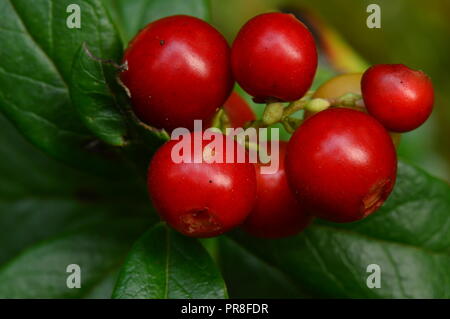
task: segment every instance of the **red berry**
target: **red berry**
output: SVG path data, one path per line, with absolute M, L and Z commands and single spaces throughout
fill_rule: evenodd
M 200 119 L 209 123 L 217 108 L 221 107 L 229 95 L 233 85 L 230 62 L 230 50 L 226 41 L 220 33 L 207 23 L 194 17 L 178 15 L 161 19 L 147 25 L 132 41 L 125 53 L 124 62 L 128 65 L 128 69 L 121 74 L 121 80 L 129 90 L 134 112 L 144 122 L 150 125 L 170 131 L 177 127 L 193 128 L 193 119 Z
M 397 160 L 394 146 L 388 132 L 372 117 L 362 112 L 344 108 L 333 108 L 321 112 L 308 119 L 296 130 L 289 143 L 286 158 L 286 169 L 291 187 L 295 191 L 296 197 L 306 212 L 334 222 L 351 222 L 364 218 L 378 209 L 384 202 L 392 190 L 396 179 Z
M 257 164 L 257 176 L 257 199 L 253 209 L 243 226 L 246 231 L 255 236 L 265 238 L 279 238 L 294 235 L 301 231 L 308 226 L 311 221 L 311 216 L 305 214 L 295 198 L 289 187 L 286 175 L 284 162 L 287 146 L 287 142 L 280 142 L 279 159 L 279 168 L 274 174 L 262 174 L 261 168 L 266 164 Z
M 237 93 L 233 91 L 229 98 L 225 103 L 223 107 L 227 115 L 230 122 L 230 126 L 234 128 L 244 127 L 245 124 L 251 121 L 256 120 L 256 116 L 252 109 L 244 99 Z
M 202 132 L 196 132 L 184 136 L 191 145 L 191 156 L 197 155 L 201 159 L 213 155 L 224 162 L 209 163 L 204 161 L 200 163 L 175 163 L 171 156 L 172 150 L 178 141 L 172 140 L 161 147 L 157 152 L 151 162 L 148 174 L 148 189 L 154 205 L 163 220 L 180 232 L 188 236 L 197 237 L 209 237 L 219 235 L 243 223 L 253 207 L 256 196 L 256 181 L 254 164 L 248 163 L 226 163 L 226 142 L 231 138 L 219 133 L 213 133 L 214 139 L 221 140 L 225 148 L 209 150 L 205 147 L 212 141 L 202 140 Z M 236 155 L 238 147 L 243 147 L 231 139 Z M 197 139 L 201 144 L 197 152 L 194 144 Z
M 292 101 L 301 98 L 311 86 L 317 67 L 317 52 L 313 37 L 305 25 L 290 14 L 276 13 L 267 13 L 255 17 L 246 23 L 239 32 L 232 46 L 232 67 L 235 78 L 245 91 L 254 97 L 256 102 L 264 102 L 275 99 L 283 101 Z
M 371 67 L 364 73 L 361 84 L 363 97 L 368 112 L 385 126 L 388 130 L 396 132 L 407 132 L 415 129 L 425 122 L 430 115 L 432 111 L 434 100 L 434 92 L 431 80 L 424 72 L 413 70 L 402 64 L 380 64 Z

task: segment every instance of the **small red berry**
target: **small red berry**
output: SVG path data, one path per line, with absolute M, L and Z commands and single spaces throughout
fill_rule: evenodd
M 244 230 L 255 236 L 265 238 L 278 238 L 290 236 L 297 234 L 308 226 L 313 218 L 305 213 L 295 198 L 288 184 L 284 163 L 287 146 L 287 142 L 281 141 L 279 152 L 279 168 L 275 173 L 269 174 L 262 174 L 261 168 L 268 164 L 256 164 L 257 192 L 257 199 L 253 209 L 243 226 Z
M 230 122 L 230 126 L 234 128 L 244 127 L 245 124 L 251 121 L 256 120 L 256 116 L 252 109 L 244 99 L 237 93 L 233 91 L 229 98 L 225 103 L 223 107 L 227 115 Z
M 274 99 L 284 101 L 292 101 L 301 98 L 311 86 L 317 67 L 317 53 L 314 39 L 305 25 L 290 14 L 276 13 L 268 13 L 254 17 L 243 26 L 233 43 L 231 56 L 233 73 L 237 81 L 245 91 L 254 97 L 255 101 L 263 103 Z
M 171 140 L 161 147 L 156 153 L 149 166 L 148 179 L 148 188 L 153 204 L 163 220 L 180 232 L 190 237 L 209 237 L 219 235 L 243 223 L 253 207 L 256 196 L 256 181 L 254 164 L 248 163 L 226 163 L 226 148 L 228 137 L 219 133 L 213 133 L 213 139 L 221 140 L 225 148 L 221 149 L 215 148 L 211 150 L 206 147 L 211 141 L 202 139 L 203 132 L 195 132 L 184 136 L 191 145 L 190 157 L 197 156 L 204 161 L 199 163 L 190 162 L 175 163 L 172 157 L 172 152 L 179 141 Z M 222 163 L 215 162 L 209 163 L 204 160 L 211 156 L 221 159 Z M 236 154 L 241 145 L 232 140 Z M 198 149 L 194 146 L 195 141 L 201 141 L 201 145 Z
M 209 24 L 195 17 L 179 15 L 161 19 L 147 25 L 133 40 L 126 51 L 123 60 L 127 68 L 120 76 L 122 81 L 129 91 L 134 112 L 144 122 L 150 125 L 170 131 L 177 127 L 184 127 L 192 129 L 194 119 L 204 120 L 209 123 L 217 108 L 221 107 L 229 95 L 233 85 L 230 62 L 230 49 L 224 37 Z
M 434 100 L 434 92 L 431 80 L 424 72 L 413 70 L 402 64 L 380 64 L 371 67 L 364 73 L 361 84 L 364 102 L 368 112 L 390 131 L 397 132 L 407 132 L 415 129 L 425 122 L 432 112 Z
M 334 222 L 351 222 L 364 218 L 378 209 L 384 202 L 392 191 L 396 178 L 397 162 L 395 148 L 387 131 L 372 117 L 362 112 L 344 108 L 333 108 L 318 113 L 307 120 L 296 131 L 289 142 L 286 158 L 286 169 L 290 185 L 294 191 L 297 199 L 306 212 Z

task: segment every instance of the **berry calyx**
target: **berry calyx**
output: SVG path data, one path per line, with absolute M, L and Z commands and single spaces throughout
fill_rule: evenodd
M 317 67 L 317 53 L 314 39 L 306 26 L 291 14 L 275 13 L 265 13 L 257 16 L 248 21 L 241 29 L 233 43 L 231 56 L 233 73 L 236 80 L 246 92 L 253 96 L 256 102 L 263 103 L 274 101 L 293 101 L 302 97 L 308 90 L 312 83 Z
M 321 112 L 306 120 L 296 131 L 289 142 L 286 158 L 286 168 L 288 179 L 297 199 L 305 212 L 335 222 L 352 222 L 363 218 L 375 212 L 384 202 L 392 191 L 396 178 L 397 161 L 395 149 L 388 132 L 372 117 L 362 112 L 346 108 L 333 108 Z
M 390 131 L 397 132 L 407 132 L 415 129 L 425 122 L 432 112 L 434 100 L 434 92 L 431 80 L 424 72 L 413 70 L 402 64 L 380 64 L 371 67 L 363 75 L 361 84 L 364 102 L 368 112 Z
M 170 131 L 178 127 L 193 128 L 194 119 L 204 120 L 208 124 L 212 118 L 217 108 L 221 107 L 231 92 L 233 84 L 230 61 L 230 49 L 224 37 L 209 24 L 197 18 L 183 15 L 179 15 L 161 19 L 147 25 L 131 42 L 125 53 L 123 61 L 127 69 L 119 75 L 130 95 L 133 109 L 140 120 L 152 126 Z
M 226 154 L 228 145 L 233 145 L 235 154 L 242 146 L 221 133 L 212 133 L 212 140 L 221 141 L 223 148 L 209 148 L 210 141 L 202 138 L 204 132 L 195 132 L 182 136 L 191 145 L 190 150 L 183 149 L 182 155 L 203 160 L 177 163 L 172 159 L 172 153 L 181 153 L 177 148 L 179 141 L 172 140 L 163 145 L 157 152 L 150 163 L 147 180 L 149 193 L 155 208 L 163 220 L 179 232 L 192 237 L 210 237 L 219 235 L 243 223 L 253 207 L 256 196 L 256 181 L 254 164 L 248 163 L 226 162 Z M 201 147 L 194 147 L 197 142 L 201 142 Z M 210 162 L 211 156 L 215 158 L 216 162 Z
M 261 168 L 269 164 L 256 163 L 257 197 L 255 206 L 243 225 L 243 229 L 252 235 L 263 238 L 280 238 L 295 235 L 304 229 L 310 224 L 312 217 L 304 212 L 294 196 L 288 184 L 284 163 L 287 146 L 287 142 L 280 141 L 279 148 L 279 157 L 275 160 L 279 161 L 278 170 L 271 174 L 263 174 Z

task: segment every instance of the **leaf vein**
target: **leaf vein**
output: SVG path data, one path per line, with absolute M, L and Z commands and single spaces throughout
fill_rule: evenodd
M 61 91 L 67 92 L 67 88 L 54 85 L 54 84 L 49 83 L 42 80 L 36 79 L 29 76 L 27 76 L 15 73 L 8 71 L 1 67 L 0 68 L 0 72 L 5 74 L 5 75 L 13 77 L 24 80 L 29 81 L 33 83 L 51 88 L 56 90 Z
M 28 35 L 28 36 L 33 42 L 36 46 L 36 48 L 40 50 L 45 56 L 53 67 L 55 71 L 60 78 L 62 82 L 66 87 L 67 89 L 68 87 L 66 80 L 63 77 L 61 72 L 58 68 L 55 63 L 50 57 L 49 53 L 44 50 L 41 44 L 37 42 L 37 41 L 32 35 L 29 31 L 18 11 L 16 7 L 14 5 L 12 0 L 7 0 L 10 4 L 11 7 L 17 16 L 20 21 L 21 24 L 26 32 L 24 34 Z

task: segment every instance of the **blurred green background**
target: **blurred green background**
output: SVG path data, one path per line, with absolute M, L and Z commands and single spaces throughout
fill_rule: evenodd
M 383 63 L 402 63 L 425 72 L 432 78 L 436 93 L 435 108 L 433 114 L 426 124 L 414 131 L 403 135 L 399 151 L 400 156 L 448 182 L 450 181 L 450 88 L 450 4 L 450 0 L 378 0 L 225 0 L 211 0 L 212 23 L 232 42 L 239 28 L 249 19 L 259 13 L 280 10 L 297 14 L 314 32 L 320 51 L 321 70 L 315 85 L 334 73 L 362 71 L 370 64 Z M 367 5 L 374 3 L 381 7 L 381 29 L 369 29 L 366 24 L 366 19 L 371 14 L 367 12 Z

